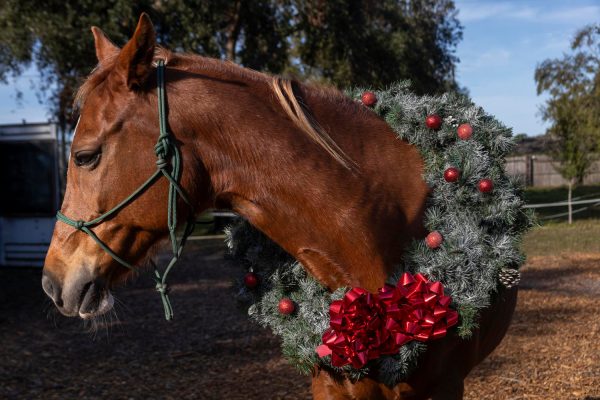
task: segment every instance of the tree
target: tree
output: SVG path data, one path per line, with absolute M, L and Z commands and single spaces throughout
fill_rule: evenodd
M 581 184 L 590 171 L 594 161 L 598 159 L 600 146 L 600 75 L 600 25 L 589 25 L 576 34 L 571 46 L 571 54 L 564 54 L 562 58 L 546 60 L 536 67 L 535 76 L 538 94 L 546 92 L 551 94 L 542 111 L 543 119 L 552 123 L 547 132 L 551 142 L 550 153 L 558 163 L 556 169 L 568 182 L 569 223 L 572 223 L 572 191 L 575 185 Z
M 455 47 L 462 38 L 462 30 L 453 1 L 449 0 L 327 0 L 298 1 L 298 28 L 295 39 L 297 53 L 303 64 L 300 68 L 309 76 L 314 76 L 342 87 L 355 85 L 369 87 L 384 87 L 400 80 L 412 80 L 412 89 L 420 94 L 428 93 L 432 94 L 459 89 L 455 80 L 455 65 L 459 60 L 454 54 Z
M 90 26 L 99 26 L 118 44 L 122 45 L 129 37 L 141 12 L 147 12 L 154 22 L 159 42 L 177 51 L 188 51 L 237 62 L 247 67 L 274 73 L 292 73 L 304 78 L 313 78 L 340 86 L 359 85 L 384 86 L 398 80 L 412 79 L 414 90 L 420 93 L 436 93 L 457 88 L 454 72 L 457 61 L 454 50 L 463 33 L 452 0 L 252 0 L 219 1 L 190 0 L 46 0 L 43 7 L 34 0 L 4 0 L 0 5 L 0 81 L 6 82 L 10 77 L 19 75 L 32 63 L 41 73 L 39 91 L 48 97 L 51 110 L 64 130 L 73 123 L 71 115 L 72 96 L 81 80 L 96 62 Z
M 234 56 L 250 67 L 276 72 L 285 67 L 287 46 L 279 39 L 287 33 L 279 30 L 279 24 L 283 18 L 269 1 L 233 2 L 190 0 L 163 1 L 159 0 L 48 0 L 41 8 L 38 2 L 30 0 L 6 0 L 0 4 L 0 80 L 6 82 L 10 75 L 19 75 L 29 64 L 34 63 L 41 74 L 39 89 L 49 96 L 51 111 L 64 129 L 71 122 L 72 97 L 82 78 L 86 76 L 96 63 L 93 40 L 89 30 L 92 25 L 101 26 L 116 43 L 123 44 L 130 37 L 140 13 L 148 12 L 155 22 L 159 40 L 180 51 L 194 51 L 214 57 Z M 238 45 L 240 35 L 246 32 L 250 33 L 242 46 Z

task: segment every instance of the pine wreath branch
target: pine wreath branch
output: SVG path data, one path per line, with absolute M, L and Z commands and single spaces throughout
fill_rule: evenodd
M 418 147 L 423 157 L 425 170 L 423 178 L 432 189 L 432 195 L 428 200 L 424 223 L 427 229 L 441 232 L 445 242 L 433 251 L 421 241 L 413 241 L 390 281 L 397 280 L 404 271 L 425 273 L 430 279 L 442 282 L 460 316 L 457 332 L 460 337 L 469 338 L 476 327 L 479 312 L 489 304 L 500 283 L 508 287 L 518 284 L 520 275 L 517 268 L 525 261 L 520 246 L 522 236 L 532 224 L 532 214 L 523 208 L 522 187 L 519 181 L 506 175 L 503 157 L 515 146 L 510 130 L 464 96 L 449 94 L 438 96 L 418 96 L 410 92 L 408 83 L 403 82 L 382 91 L 375 91 L 377 102 L 372 109 L 382 117 L 400 138 Z M 329 303 L 343 297 L 346 289 L 342 288 L 330 293 L 305 272 L 303 266 L 244 220 L 227 231 L 227 242 L 233 257 L 260 277 L 261 285 L 254 289 L 245 288 L 240 277 L 239 298 L 251 304 L 248 311 L 252 318 L 281 337 L 284 356 L 303 373 L 310 373 L 316 364 L 339 371 L 354 379 L 359 379 L 375 366 L 386 384 L 393 385 L 405 379 L 416 366 L 420 355 L 427 348 L 424 343 L 410 342 L 402 346 L 398 354 L 371 361 L 366 368 L 332 367 L 330 357 L 318 358 L 314 350 L 321 343 L 321 335 L 329 326 Z M 289 297 L 298 307 L 292 316 L 283 316 L 277 312 L 277 303 L 283 297 Z M 458 182 L 450 184 L 444 180 L 444 170 L 451 166 L 460 169 L 461 175 Z M 433 131 L 423 123 L 430 114 L 438 114 L 443 122 L 439 130 Z M 472 127 L 472 136 L 467 140 L 457 139 L 457 127 L 466 122 Z M 477 184 L 483 179 L 492 179 L 494 190 L 490 193 L 481 193 Z M 365 90 L 353 89 L 346 93 L 358 101 Z

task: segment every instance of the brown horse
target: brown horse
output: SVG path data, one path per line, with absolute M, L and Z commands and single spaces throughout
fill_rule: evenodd
M 425 236 L 422 221 L 428 188 L 422 179 L 423 162 L 417 149 L 398 139 L 389 126 L 368 109 L 349 100 L 335 90 L 317 88 L 247 70 L 233 64 L 192 55 L 174 54 L 156 46 L 154 29 L 148 17 L 143 14 L 131 40 L 120 50 L 98 28 L 92 28 L 99 65 L 77 93 L 81 114 L 73 142 L 62 212 L 74 219 L 90 220 L 113 207 L 154 171 L 154 147 L 158 128 L 155 61 L 165 60 L 170 132 L 174 133 L 183 158 L 182 184 L 198 213 L 210 207 L 234 210 L 303 263 L 308 272 L 330 289 L 354 285 L 373 291 L 382 286 L 410 240 Z M 497 346 L 507 329 L 515 305 L 516 289 L 502 291 L 479 320 L 480 327 L 468 341 L 451 334 L 430 344 L 415 373 L 407 382 L 391 388 L 377 381 L 377 372 L 355 383 L 324 369 L 315 371 L 312 386 L 314 399 L 461 399 L 463 392 L 463 381 L 470 370 Z M 131 272 L 113 260 L 87 235 L 67 225 L 57 223 L 44 267 L 43 288 L 64 315 L 91 318 L 107 311 L 112 305 L 111 287 L 123 281 Z M 121 258 L 140 266 L 162 247 L 167 236 L 167 183 L 163 180 L 150 187 L 136 200 L 93 230 Z

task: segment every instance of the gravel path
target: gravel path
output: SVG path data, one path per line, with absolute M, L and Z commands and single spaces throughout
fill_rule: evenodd
M 93 329 L 80 321 L 64 318 L 56 313 L 40 288 L 40 270 L 0 270 L 0 399 L 309 399 L 309 378 L 298 374 L 280 358 L 278 341 L 267 331 L 256 326 L 237 308 L 230 281 L 241 273 L 235 264 L 223 259 L 223 246 L 217 241 L 193 242 L 186 251 L 183 263 L 176 268 L 170 279 L 176 320 L 164 322 L 159 296 L 154 291 L 148 277 L 142 277 L 117 293 L 117 319 L 113 316 Z M 600 255 L 533 258 L 524 269 L 517 311 L 509 332 L 501 346 L 467 378 L 467 399 L 573 399 L 600 400 L 600 266 Z

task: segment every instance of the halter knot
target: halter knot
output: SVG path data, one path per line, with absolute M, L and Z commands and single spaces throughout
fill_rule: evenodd
M 168 162 L 163 158 L 159 158 L 156 160 L 156 164 L 157 168 L 162 170 L 163 169 L 168 165 Z
M 159 159 L 162 158 L 166 158 L 168 155 L 171 144 L 168 137 L 159 137 L 158 141 L 155 146 L 154 149 L 156 155 Z
M 85 221 L 80 220 L 76 220 L 78 221 L 75 221 L 75 226 L 74 224 L 75 229 L 80 230 L 84 227 L 85 223 Z
M 155 288 L 159 293 L 164 294 L 168 294 L 169 290 L 169 288 L 167 284 L 161 282 L 157 282 Z

